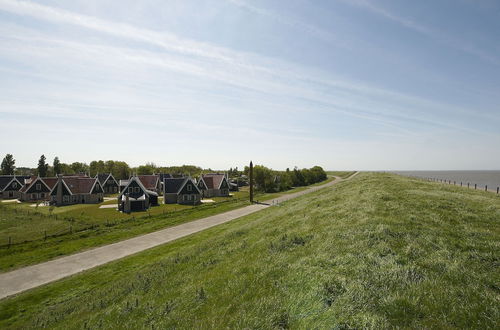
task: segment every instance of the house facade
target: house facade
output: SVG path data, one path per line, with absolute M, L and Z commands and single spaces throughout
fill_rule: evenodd
M 158 193 L 154 191 L 149 190 L 144 186 L 139 178 L 134 176 L 128 180 L 127 184 L 122 190 L 117 199 L 118 203 L 118 209 L 125 213 L 129 213 L 135 211 L 144 211 L 148 209 L 152 206 L 158 206 Z
M 20 198 L 20 191 L 24 184 L 24 177 L 14 176 L 0 176 L 0 199 L 16 199 Z
M 172 204 L 179 203 L 177 204 L 195 205 L 201 203 L 201 192 L 198 188 L 195 182 L 189 177 L 183 178 L 164 178 L 164 204 Z
M 202 174 L 197 184 L 198 187 L 201 191 L 204 198 L 211 197 L 228 197 L 230 188 L 229 182 L 225 174 L 212 173 L 210 174 Z
M 103 196 L 104 192 L 102 187 L 97 178 L 81 177 L 64 177 L 62 176 L 58 178 L 56 183 L 50 194 L 50 201 L 51 205 L 61 206 L 75 204 L 86 204 L 99 203 L 103 201 Z
M 103 173 L 101 174 L 97 174 L 95 178 L 97 178 L 102 188 L 103 188 L 104 194 L 108 195 L 109 194 L 115 194 L 119 192 L 119 184 L 117 180 L 115 179 L 111 173 Z
M 42 178 L 38 176 L 34 176 L 26 180 L 24 185 L 20 191 L 20 195 L 19 199 L 22 201 L 48 201 L 50 198 L 50 194 L 52 190 L 57 182 L 58 178 L 51 177 L 47 178 Z

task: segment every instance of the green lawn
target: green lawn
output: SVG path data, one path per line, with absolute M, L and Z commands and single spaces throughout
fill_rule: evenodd
M 500 197 L 495 194 L 469 190 L 383 173 L 362 173 L 351 180 L 173 242 L 28 292 L 0 301 L 0 328 L 143 328 L 152 329 L 175 328 L 263 328 L 345 329 L 356 328 L 498 328 L 500 321 L 499 303 L 500 299 Z
M 0 273 L 31 264 L 49 260 L 53 258 L 77 252 L 86 249 L 114 242 L 165 228 L 249 205 L 248 198 L 248 188 L 238 192 L 231 192 L 232 197 L 219 197 L 209 198 L 216 202 L 194 206 L 171 204 L 161 204 L 144 212 L 135 212 L 131 214 L 124 214 L 113 208 L 98 208 L 102 205 L 116 204 L 116 199 L 97 204 L 81 204 L 59 207 L 50 207 L 44 206 L 32 207 L 33 203 L 9 204 L 0 204 Z M 266 200 L 305 189 L 308 187 L 300 187 L 289 191 L 271 194 L 256 194 L 258 200 Z M 11 243 L 9 248 L 9 238 Z

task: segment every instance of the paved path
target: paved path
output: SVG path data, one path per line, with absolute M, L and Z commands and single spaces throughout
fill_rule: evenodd
M 344 180 L 337 177 L 335 180 L 322 185 L 316 186 L 294 193 L 286 194 L 274 199 L 227 212 L 204 218 L 136 237 L 53 260 L 39 264 L 0 274 L 0 299 L 25 291 L 104 264 L 175 240 L 209 228 L 253 213 L 268 207 L 335 184 Z M 348 179 L 353 177 L 356 173 Z

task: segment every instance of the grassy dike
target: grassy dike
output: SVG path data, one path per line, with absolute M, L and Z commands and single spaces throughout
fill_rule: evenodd
M 351 180 L 179 240 L 7 299 L 0 301 L 0 328 L 41 327 L 65 328 L 245 328 L 386 328 L 390 327 L 451 328 L 495 328 L 500 322 L 499 302 L 500 298 L 499 244 L 500 238 L 500 197 L 494 194 L 469 190 L 383 173 L 362 173 Z
M 22 210 L 30 207 L 25 205 L 4 206 L 0 207 L 0 238 L 14 237 L 14 241 L 22 241 L 9 247 L 5 245 L 0 246 L 0 273 L 26 266 L 50 260 L 54 258 L 79 252 L 88 249 L 112 243 L 206 217 L 230 211 L 250 205 L 248 198 L 248 190 L 238 192 L 238 198 L 212 198 L 218 202 L 196 206 L 174 205 L 162 205 L 158 207 L 153 207 L 151 212 L 135 212 L 129 215 L 125 215 L 113 209 L 99 209 L 97 204 L 85 205 L 73 205 L 79 208 L 77 212 L 67 212 L 63 215 L 71 214 L 74 220 L 70 222 L 64 217 L 56 218 L 40 212 L 25 214 Z M 311 187 L 328 183 L 335 179 L 331 177 L 326 180 L 309 186 L 295 188 L 287 191 L 275 193 L 257 193 L 255 198 L 259 201 L 266 201 L 277 197 L 307 189 Z M 54 236 L 48 236 L 45 240 L 43 233 L 45 228 L 60 229 L 64 231 L 62 235 Z M 112 213 L 115 217 L 122 217 L 120 220 L 105 216 Z M 161 213 L 161 208 L 170 208 L 169 212 Z M 73 230 L 69 232 L 70 224 Z M 96 216 L 90 220 L 92 215 Z

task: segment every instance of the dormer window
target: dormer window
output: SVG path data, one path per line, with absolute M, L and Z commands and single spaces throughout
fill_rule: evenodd
M 133 187 L 129 187 L 128 190 L 129 193 L 133 193 Z
M 41 184 L 36 184 L 36 190 L 41 190 Z
M 192 191 L 192 186 L 191 185 L 187 185 L 187 191 Z
M 17 183 L 15 182 L 13 182 L 12 187 L 14 189 L 18 188 L 17 187 Z
M 140 188 L 139 187 L 135 187 L 135 193 L 139 193 L 140 192 Z

